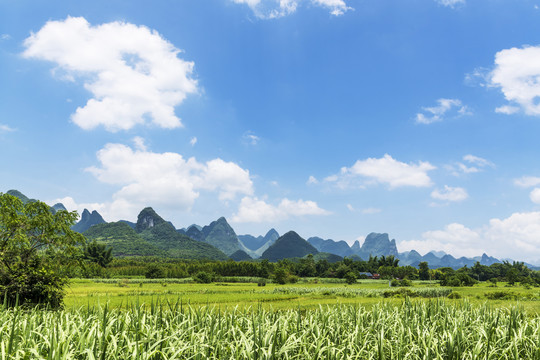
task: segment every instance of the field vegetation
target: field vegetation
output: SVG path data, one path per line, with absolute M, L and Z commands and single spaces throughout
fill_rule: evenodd
M 378 303 L 368 308 L 356 305 L 319 306 L 313 309 L 290 309 L 278 311 L 261 307 L 222 309 L 216 306 L 189 306 L 184 302 L 155 301 L 145 306 L 134 303 L 126 304 L 127 310 L 106 306 L 90 306 L 53 312 L 36 309 L 26 312 L 19 309 L 5 308 L 0 312 L 0 359 L 253 359 L 511 359 L 540 359 L 540 316 L 528 316 L 520 307 L 497 309 L 488 305 L 476 306 L 467 301 L 455 303 L 439 299 L 416 301 L 405 299 L 396 304 Z

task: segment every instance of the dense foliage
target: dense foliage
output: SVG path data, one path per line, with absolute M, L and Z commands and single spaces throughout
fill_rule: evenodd
M 223 277 L 238 276 L 271 278 L 279 282 L 290 282 L 300 277 L 339 278 L 351 281 L 352 275 L 358 279 L 367 278 L 367 273 L 377 273 L 384 279 L 400 279 L 419 280 L 419 269 L 412 266 L 399 266 L 397 259 L 392 256 L 384 257 L 371 257 L 366 261 L 346 258 L 341 261 L 331 263 L 324 259 L 317 260 L 315 256 L 309 255 L 304 258 L 287 259 L 272 263 L 267 260 L 237 261 L 193 261 L 144 257 L 136 258 L 115 259 L 105 271 L 104 277 L 123 277 L 144 276 L 149 264 L 155 264 L 160 266 L 166 278 L 182 278 L 191 277 L 202 271 Z M 466 267 L 456 270 L 449 268 L 429 269 L 429 278 L 435 281 L 440 281 L 441 285 L 456 286 L 468 286 L 473 284 L 478 280 L 490 280 L 494 283 L 511 279 L 522 284 L 527 283 L 533 286 L 540 286 L 540 272 L 530 270 L 521 263 L 506 263 L 500 264 L 494 264 L 490 266 L 485 266 L 478 264 L 471 268 Z M 479 277 L 478 270 L 484 274 L 490 273 L 492 277 Z
M 45 203 L 37 201 L 29 201 L 25 203 L 14 196 L 7 194 L 0 194 L 0 296 L 7 302 L 11 304 L 47 304 L 55 308 L 62 304 L 63 294 L 63 287 L 67 282 L 67 277 L 63 267 L 73 262 L 78 256 L 80 248 L 76 248 L 85 242 L 82 235 L 69 229 L 76 221 L 77 216 L 75 212 L 60 211 L 53 213 Z

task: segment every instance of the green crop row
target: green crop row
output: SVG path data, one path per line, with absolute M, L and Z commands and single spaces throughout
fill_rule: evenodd
M 296 310 L 276 311 L 259 308 L 243 310 L 235 309 L 223 311 L 214 307 L 190 307 L 180 302 L 174 303 L 164 302 L 138 306 L 134 304 L 126 310 L 90 307 L 67 311 L 0 309 L 0 359 L 101 359 L 105 360 L 132 359 L 391 359 L 540 359 L 540 316 L 527 316 L 521 308 L 495 309 L 488 306 L 474 306 L 466 301 L 454 304 L 440 299 L 418 302 L 406 299 L 398 306 L 381 303 L 369 309 L 359 306 L 338 306 L 320 307 L 314 310 Z
M 421 297 L 426 298 L 447 297 L 453 290 L 449 288 L 429 288 L 431 287 L 423 288 L 409 289 L 404 288 L 390 289 L 375 289 L 353 288 L 332 288 L 318 287 L 314 288 L 304 287 L 279 287 L 269 291 L 270 293 L 303 295 L 311 294 L 320 295 L 328 295 L 344 297 L 386 297 Z

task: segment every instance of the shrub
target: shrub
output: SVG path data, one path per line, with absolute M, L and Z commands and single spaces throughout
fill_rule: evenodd
M 516 298 L 516 296 L 514 293 L 506 291 L 496 291 L 494 292 L 489 292 L 484 294 L 484 295 L 487 299 L 494 300 L 512 300 Z
M 449 299 L 460 299 L 462 298 L 461 294 L 455 292 L 453 292 L 451 293 L 447 296 Z
M 354 272 L 350 271 L 347 273 L 346 273 L 344 277 L 347 284 L 351 285 L 355 283 L 356 283 L 357 277 Z
M 214 279 L 214 275 L 208 272 L 202 271 L 200 271 L 193 276 L 193 280 L 197 283 L 211 283 Z
M 156 279 L 163 278 L 165 277 L 165 273 L 162 267 L 159 266 L 154 264 L 151 264 L 146 267 L 145 276 L 146 278 L 151 279 Z

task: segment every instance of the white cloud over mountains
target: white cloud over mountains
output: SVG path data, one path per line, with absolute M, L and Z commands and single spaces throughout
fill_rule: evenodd
M 326 178 L 325 181 L 330 182 L 334 182 L 338 186 L 343 188 L 361 186 L 361 187 L 372 184 L 386 184 L 392 189 L 400 187 L 427 187 L 433 184 L 427 173 L 436 168 L 428 162 L 408 163 L 401 162 L 396 160 L 386 153 L 382 158 L 370 158 L 363 160 L 358 160 L 351 168 L 343 167 L 338 175 L 333 175 Z
M 251 222 L 249 223 L 275 222 L 287 219 L 291 217 L 296 217 L 308 215 L 329 215 L 329 212 L 319 207 L 315 201 L 307 201 L 301 200 L 293 201 L 286 198 L 281 200 L 278 205 L 274 205 L 267 203 L 264 199 L 260 199 L 256 197 L 244 197 L 241 202 L 237 213 L 232 217 L 231 222 L 240 223 Z
M 521 48 L 512 48 L 499 51 L 495 56 L 495 66 L 490 75 L 489 85 L 500 89 L 506 99 L 511 103 L 497 108 L 496 112 L 507 114 L 513 114 L 519 111 L 519 109 L 523 110 L 527 115 L 540 116 L 540 46 L 526 46 Z
M 135 149 L 122 144 L 108 144 L 102 149 L 98 151 L 97 156 L 100 166 L 85 169 L 94 175 L 100 182 L 121 187 L 114 195 L 111 203 L 99 207 L 109 219 L 134 218 L 142 208 L 148 206 L 156 206 L 183 211 L 189 210 L 199 196 L 200 191 L 217 192 L 219 199 L 223 201 L 231 200 L 240 195 L 253 195 L 253 185 L 249 172 L 232 162 L 227 162 L 218 158 L 202 163 L 193 158 L 185 159 L 179 154 L 170 152 L 156 153 L 148 150 L 139 140 L 134 140 L 137 144 Z
M 230 0 L 237 4 L 245 4 L 252 10 L 256 17 L 263 19 L 272 19 L 279 18 L 290 15 L 296 12 L 299 6 L 303 3 L 308 3 L 313 6 L 327 8 L 333 16 L 339 16 L 352 9 L 344 0 L 265 0 Z
M 139 124 L 150 122 L 155 126 L 171 129 L 183 126 L 180 120 L 175 114 L 174 107 L 181 104 L 188 94 L 197 93 L 197 82 L 192 77 L 194 63 L 178 58 L 179 50 L 155 31 L 145 27 L 122 22 L 114 22 L 93 26 L 81 17 L 69 17 L 61 21 L 49 21 L 36 33 L 25 39 L 23 57 L 53 62 L 57 66 L 52 73 L 61 73 L 63 78 L 74 81 L 82 80 L 85 88 L 93 95 L 84 107 L 78 107 L 70 119 L 86 131 L 103 125 L 109 131 L 127 130 Z
M 281 199 L 276 206 L 254 197 L 254 186 L 249 171 L 232 162 L 228 162 L 218 158 L 202 163 L 193 158 L 186 159 L 180 154 L 171 152 L 157 153 L 147 149 L 142 138 L 137 137 L 133 139 L 134 147 L 121 144 L 108 144 L 97 153 L 98 165 L 85 170 L 94 175 L 98 181 L 118 187 L 110 202 L 79 204 L 71 197 L 53 200 L 49 203 L 62 202 L 68 209 L 81 211 L 85 208 L 99 211 L 108 222 L 123 219 L 134 219 L 142 208 L 149 206 L 180 212 L 189 211 L 202 192 L 215 193 L 218 200 L 224 202 L 236 201 L 242 195 L 237 212 L 232 217 L 232 222 L 272 222 L 284 220 L 294 216 L 315 215 L 325 215 L 330 214 L 312 201 Z
M 526 212 L 522 213 L 515 213 L 504 219 L 491 219 L 487 225 L 478 229 L 471 229 L 459 223 L 453 223 L 448 225 L 442 230 L 429 231 L 422 233 L 422 240 L 401 241 L 398 245 L 401 251 L 415 249 L 421 253 L 425 253 L 432 250 L 441 250 L 458 257 L 462 256 L 473 257 L 486 252 L 491 256 L 502 258 L 512 258 L 537 263 L 540 259 L 540 212 Z
M 423 107 L 423 113 L 416 113 L 416 123 L 423 124 L 430 124 L 435 122 L 439 122 L 444 120 L 445 116 L 456 116 L 469 114 L 467 107 L 463 105 L 459 99 L 451 99 L 441 98 L 437 100 L 437 106 L 431 107 Z

